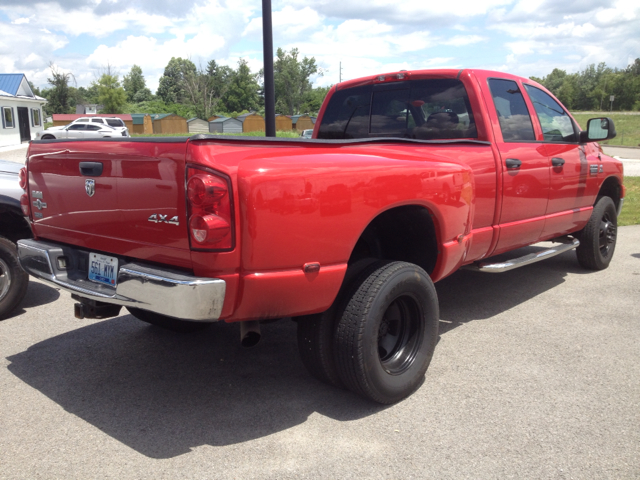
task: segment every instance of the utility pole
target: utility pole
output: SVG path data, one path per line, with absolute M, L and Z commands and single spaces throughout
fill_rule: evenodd
M 341 60 L 339 63 L 339 81 L 341 84 L 342 80 L 342 71 Z
M 275 120 L 275 100 L 274 77 L 273 53 L 272 17 L 271 4 L 271 0 L 262 0 L 263 34 L 264 75 L 265 101 L 265 133 L 267 137 L 276 137 Z

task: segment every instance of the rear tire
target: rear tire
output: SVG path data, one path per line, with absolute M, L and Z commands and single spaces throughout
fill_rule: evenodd
M 178 319 L 160 314 L 132 307 L 126 307 L 129 312 L 137 319 L 150 324 L 161 327 L 168 330 L 181 333 L 186 333 L 201 330 L 207 327 L 210 323 L 202 322 L 194 322 Z
M 377 261 L 372 258 L 364 258 L 350 265 L 345 275 L 342 286 L 333 304 L 327 311 L 317 314 L 301 316 L 297 318 L 297 336 L 298 348 L 301 359 L 309 373 L 320 381 L 341 388 L 345 388 L 337 371 L 334 347 L 334 339 L 337 322 L 344 309 L 345 300 L 348 296 L 348 291 L 354 279 L 365 269 Z
M 15 244 L 4 237 L 0 237 L 0 319 L 3 319 L 11 313 L 23 299 L 27 290 L 29 280 L 29 276 L 22 268 L 18 259 L 17 248 Z
M 378 403 L 387 404 L 395 403 L 413 393 L 420 385 L 433 355 L 438 338 L 439 311 L 436 291 L 430 278 L 424 270 L 415 264 L 403 262 L 382 262 L 375 265 L 373 271 L 368 270 L 356 281 L 345 309 L 338 322 L 334 341 L 339 376 L 344 385 L 352 391 Z
M 589 221 L 585 227 L 580 233 L 579 237 L 580 243 L 576 250 L 578 261 L 582 267 L 595 271 L 606 269 L 609 265 L 612 259 L 615 249 L 617 238 L 617 213 L 615 205 L 613 201 L 610 197 L 602 197 L 596 202 Z

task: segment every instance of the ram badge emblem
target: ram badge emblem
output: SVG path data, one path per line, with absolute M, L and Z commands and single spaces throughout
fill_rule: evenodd
M 85 189 L 88 196 L 90 197 L 94 196 L 95 192 L 95 180 L 91 179 L 87 179 L 86 181 L 85 179 Z

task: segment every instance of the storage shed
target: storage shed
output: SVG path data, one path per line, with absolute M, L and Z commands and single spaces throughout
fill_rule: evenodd
M 187 120 L 187 124 L 189 133 L 209 133 L 209 122 L 195 117 Z
M 297 131 L 301 133 L 304 129 L 314 129 L 314 122 L 309 115 L 295 115 L 291 117 L 293 127 L 292 129 Z
M 186 119 L 180 116 L 173 114 L 152 114 L 151 118 L 153 122 L 153 134 L 160 134 L 187 133 L 189 132 Z
M 290 131 L 293 129 L 292 122 L 291 118 L 285 115 L 276 115 L 275 120 L 276 126 L 276 130 L 279 131 Z
M 260 115 L 259 115 L 253 112 L 235 117 L 242 122 L 243 128 L 242 132 L 265 131 L 265 122 L 264 118 Z
M 220 133 L 224 134 L 229 133 L 242 133 L 243 129 L 243 126 L 241 121 L 235 118 L 220 117 L 215 120 L 209 122 L 209 133 Z
M 133 122 L 131 114 L 108 114 L 102 113 L 100 114 L 52 114 L 53 122 L 53 126 L 65 126 L 71 123 L 71 122 L 80 118 L 102 117 L 109 118 L 118 118 L 124 121 L 125 126 L 129 129 L 129 133 L 133 131 Z
M 208 118 L 208 122 L 210 122 L 219 118 L 223 118 L 221 116 L 217 115 L 212 115 L 212 116 Z
M 131 114 L 133 126 L 131 133 L 142 134 L 153 134 L 153 123 L 149 114 Z

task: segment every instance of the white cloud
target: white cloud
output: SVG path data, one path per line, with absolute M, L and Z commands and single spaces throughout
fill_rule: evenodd
M 282 10 L 272 12 L 272 25 L 273 29 L 278 31 L 278 34 L 287 37 L 299 35 L 304 32 L 310 29 L 319 27 L 322 23 L 323 17 L 309 7 L 305 7 L 298 10 L 290 6 L 285 6 Z M 253 35 L 258 36 L 262 36 L 262 16 L 251 19 L 244 31 L 243 36 Z
M 443 45 L 462 46 L 470 45 L 476 43 L 482 42 L 487 40 L 487 38 L 479 35 L 459 35 L 447 40 L 441 42 Z

